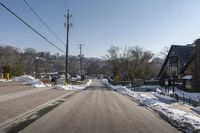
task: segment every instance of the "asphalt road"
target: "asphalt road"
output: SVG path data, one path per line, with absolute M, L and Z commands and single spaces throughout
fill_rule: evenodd
M 43 133 L 174 133 L 179 132 L 173 127 L 169 124 L 157 116 L 151 111 L 145 108 L 138 105 L 129 99 L 116 92 L 110 91 L 105 88 L 106 87 L 101 86 L 99 82 L 96 80 L 92 87 L 77 94 L 68 99 L 62 104 L 39 119 L 28 126 L 20 132 L 27 133 L 36 133 L 34 132 Z

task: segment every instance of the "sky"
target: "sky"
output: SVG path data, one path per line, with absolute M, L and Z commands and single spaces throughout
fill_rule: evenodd
M 73 26 L 70 30 L 69 39 L 69 55 L 78 55 L 79 51 L 78 44 L 84 44 L 83 53 L 86 57 L 101 57 L 107 54 L 107 50 L 112 46 L 119 46 L 121 50 L 129 46 L 138 46 L 144 49 L 149 50 L 157 54 L 165 47 L 170 47 L 170 45 L 184 45 L 193 43 L 195 39 L 200 38 L 200 7 L 199 9 L 200 1 L 198 0 L 26 0 L 39 15 L 58 36 L 65 42 L 66 40 L 66 30 L 64 26 L 66 9 L 69 9 L 72 16 L 70 20 Z M 10 45 L 22 49 L 31 47 L 39 51 L 48 51 L 53 54 L 58 53 L 63 54 L 58 50 L 50 45 L 17 19 L 1 6 L 0 7 L 0 45 Z M 65 51 L 65 46 L 52 35 L 48 30 L 34 15 L 24 2 L 24 0 L 0 0 L 0 2 L 4 4 L 41 33 L 52 42 Z

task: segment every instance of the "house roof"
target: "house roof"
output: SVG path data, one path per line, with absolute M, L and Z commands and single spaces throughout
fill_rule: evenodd
M 187 65 L 184 65 L 181 71 L 180 72 L 180 73 L 184 73 L 184 72 L 190 64 L 195 58 L 195 54 L 194 53 L 190 60 L 185 64 Z
M 194 46 L 190 45 L 172 45 L 168 53 L 167 57 L 166 57 L 164 62 L 162 66 L 158 75 L 158 77 L 160 77 L 166 65 L 169 58 L 169 56 L 172 50 L 174 50 L 179 59 L 181 66 L 182 67 L 183 67 L 192 59 L 195 48 Z
M 176 45 L 172 45 L 172 47 L 175 51 L 177 55 L 182 66 L 184 66 L 187 62 L 188 64 L 188 62 L 192 57 L 194 52 L 194 48 L 196 47 L 192 46 L 187 46 L 189 45 L 184 46 Z

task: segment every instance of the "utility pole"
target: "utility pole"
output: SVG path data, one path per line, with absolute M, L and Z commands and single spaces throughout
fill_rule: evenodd
M 72 25 L 69 20 L 71 19 L 69 18 L 73 16 L 69 14 L 69 9 L 66 16 L 65 14 L 66 21 L 68 21 L 64 23 L 64 25 L 66 28 L 67 33 L 66 36 L 66 59 L 65 74 L 65 83 L 69 82 L 68 81 L 68 51 L 69 37 L 69 31 L 72 26 Z
M 38 78 L 38 60 L 41 58 L 37 57 L 35 59 L 35 78 Z
M 81 80 L 85 79 L 84 78 L 83 75 L 83 73 L 82 70 L 83 72 L 82 65 L 82 57 L 83 57 L 82 53 L 82 49 L 84 44 L 79 44 L 80 53 L 79 57 L 80 55 L 80 68 Z

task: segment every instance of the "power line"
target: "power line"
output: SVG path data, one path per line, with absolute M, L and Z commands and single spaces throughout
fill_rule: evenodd
M 56 48 L 60 51 L 64 53 L 65 53 L 65 52 L 50 41 L 44 36 L 31 26 L 25 21 L 17 15 L 2 3 L 0 1 L 0 5 L 6 9 L 7 10 L 18 19 L 27 26 L 33 31 L 37 34 L 42 38 L 45 40 L 50 44 Z
M 25 3 L 30 9 L 34 14 L 42 23 L 50 32 L 54 35 L 57 39 L 58 40 L 65 46 L 65 44 L 63 40 L 59 38 L 56 34 L 45 22 L 38 14 L 37 12 L 36 14 L 36 12 L 26 0 L 24 0 Z

